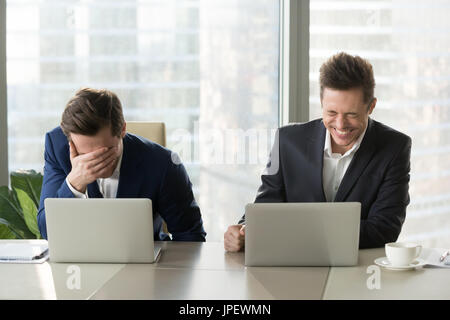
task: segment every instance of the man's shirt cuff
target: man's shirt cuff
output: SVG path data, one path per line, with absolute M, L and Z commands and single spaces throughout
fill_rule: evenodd
M 66 183 L 71 191 L 73 193 L 74 197 L 79 198 L 84 198 L 84 199 L 88 198 L 87 187 L 85 193 L 82 193 L 76 190 L 69 182 L 67 178 L 66 179 Z

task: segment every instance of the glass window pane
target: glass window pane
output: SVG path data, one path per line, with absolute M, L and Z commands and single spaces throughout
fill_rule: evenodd
M 196 198 L 201 208 L 209 241 L 220 241 L 227 226 L 236 223 L 242 214 L 246 203 L 253 201 L 260 182 L 260 174 L 265 165 L 273 131 L 278 125 L 278 83 L 279 5 L 277 0 L 244 1 L 224 0 L 104 1 L 53 0 L 31 1 L 7 0 L 8 131 L 10 171 L 21 168 L 43 170 L 43 146 L 45 133 L 58 125 L 67 100 L 81 87 L 107 88 L 117 93 L 122 102 L 126 120 L 161 121 L 166 122 L 168 147 L 180 153 L 192 181 Z M 255 161 L 250 155 L 251 132 L 257 132 L 264 156 Z M 230 130 L 241 135 L 241 140 L 226 139 Z M 216 155 L 236 160 L 214 162 Z M 242 163 L 237 153 L 242 151 L 248 155 Z M 245 148 L 235 147 L 240 140 L 247 144 Z M 220 150 L 217 141 L 225 142 Z

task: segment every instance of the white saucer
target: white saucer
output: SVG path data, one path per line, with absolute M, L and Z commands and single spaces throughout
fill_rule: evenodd
M 423 266 L 427 264 L 425 260 L 418 258 L 410 264 L 406 266 L 392 266 L 387 257 L 381 257 L 374 260 L 375 264 L 384 268 L 392 270 L 410 270 Z

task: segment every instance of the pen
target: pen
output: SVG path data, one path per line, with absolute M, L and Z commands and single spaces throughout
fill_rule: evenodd
M 449 256 L 450 251 L 448 250 L 444 252 L 440 258 L 441 263 L 444 259 L 445 259 L 448 254 Z
M 43 251 L 40 255 L 33 257 L 33 260 L 37 260 L 42 258 L 47 254 L 48 250 L 49 249 L 47 249 Z

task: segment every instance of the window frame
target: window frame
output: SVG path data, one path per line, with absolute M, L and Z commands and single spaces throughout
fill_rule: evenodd
M 6 0 L 0 0 L 0 151 L 0 186 L 7 185 L 9 184 L 8 159 L 8 144 L 7 105 L 7 100 L 6 57 Z
M 310 21 L 309 16 L 310 1 L 285 0 L 281 0 L 280 5 L 280 47 L 279 92 L 279 125 L 282 126 L 294 122 L 305 122 L 309 121 L 309 26 Z

